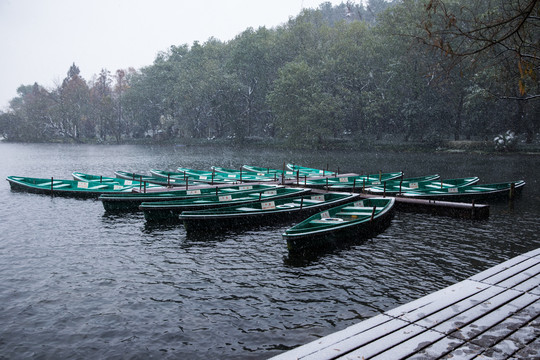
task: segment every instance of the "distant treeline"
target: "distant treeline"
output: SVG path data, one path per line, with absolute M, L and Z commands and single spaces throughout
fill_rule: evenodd
M 88 81 L 81 77 L 79 68 L 73 63 L 62 83 L 49 90 L 38 84 L 20 86 L 7 111 L 0 114 L 0 134 L 9 141 L 46 141 L 105 142 L 147 138 L 152 141 L 191 139 L 216 139 L 240 143 L 247 139 L 279 140 L 295 147 L 323 148 L 337 140 L 381 139 L 388 134 L 406 141 L 435 142 L 446 139 L 492 139 L 494 135 L 512 130 L 530 142 L 539 130 L 540 109 L 539 56 L 539 1 L 528 0 L 404 0 L 398 1 L 370 0 L 366 6 L 348 3 L 333 7 L 330 3 L 322 3 L 317 10 L 304 10 L 296 17 L 276 28 L 247 29 L 233 40 L 224 42 L 211 38 L 203 44 L 173 46 L 157 56 L 153 64 L 140 69 L 121 69 L 112 74 L 105 69 Z

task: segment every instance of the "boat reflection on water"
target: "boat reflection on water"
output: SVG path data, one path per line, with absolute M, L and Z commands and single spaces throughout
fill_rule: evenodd
M 388 227 L 383 228 L 379 228 L 367 234 L 357 237 L 343 237 L 338 240 L 340 241 L 327 242 L 316 247 L 310 248 L 304 248 L 296 250 L 289 249 L 287 254 L 284 258 L 284 264 L 289 266 L 298 267 L 304 267 L 312 264 L 327 256 L 336 254 L 353 248 L 357 246 L 363 245 L 367 242 L 371 241 L 380 234 L 384 232 Z

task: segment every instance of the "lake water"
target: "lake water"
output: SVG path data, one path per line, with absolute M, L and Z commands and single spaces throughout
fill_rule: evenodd
M 491 266 L 540 246 L 540 193 L 538 186 L 540 157 L 531 155 L 489 155 L 433 153 L 274 151 L 257 149 L 239 150 L 205 147 L 165 146 L 139 146 L 33 145 L 0 143 L 0 175 L 70 178 L 73 170 L 112 177 L 115 170 L 146 172 L 152 168 L 173 170 L 179 166 L 207 170 L 213 165 L 238 169 L 243 163 L 281 169 L 286 162 L 344 172 L 371 173 L 403 170 L 408 177 L 439 173 L 444 179 L 476 175 L 485 183 L 524 179 L 527 183 L 522 196 L 513 202 L 503 201 L 491 205 L 489 221 L 471 221 L 421 214 L 397 213 L 390 227 L 377 237 L 302 261 L 290 259 L 281 233 L 291 224 L 280 224 L 233 233 L 190 238 L 181 225 L 152 227 L 147 225 L 142 214 L 107 215 L 100 201 L 52 197 L 10 191 L 8 181 L 0 182 L 0 358 L 79 359 L 95 358 L 244 359 L 267 358 L 346 327 L 464 279 Z

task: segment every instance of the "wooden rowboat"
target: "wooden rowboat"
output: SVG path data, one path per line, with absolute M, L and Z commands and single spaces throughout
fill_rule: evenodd
M 336 206 L 343 203 L 349 202 L 358 196 L 357 194 L 329 192 L 331 193 L 298 196 L 282 199 L 268 200 L 233 206 L 195 211 L 185 211 L 180 214 L 179 219 L 183 221 L 186 231 L 191 232 L 197 232 L 220 231 L 233 228 L 241 228 L 262 225 L 275 224 L 284 221 L 290 221 L 295 219 L 307 217 L 322 210 Z
M 293 188 L 279 187 L 272 190 L 261 190 L 240 192 L 223 195 L 173 201 L 153 202 L 149 203 L 143 202 L 138 208 L 144 212 L 145 219 L 152 222 L 163 221 L 176 221 L 181 212 L 186 211 L 198 210 L 223 207 L 253 203 L 259 201 L 266 200 L 266 201 L 305 194 L 311 192 L 311 189 Z
M 187 199 L 226 195 L 237 192 L 273 190 L 281 186 L 276 185 L 256 184 L 240 184 L 238 185 L 223 185 L 211 187 L 207 185 L 186 190 L 175 190 L 163 192 L 134 193 L 132 194 L 125 193 L 119 194 L 105 194 L 99 197 L 99 199 L 107 212 L 115 212 L 138 211 L 140 205 L 144 202 L 148 203 L 153 202 L 181 200 Z
M 390 223 L 392 217 L 395 198 L 370 198 L 335 207 L 318 213 L 308 218 L 285 231 L 282 235 L 287 242 L 287 246 L 290 252 L 296 253 L 312 249 L 331 247 L 335 247 L 341 243 L 352 239 L 367 238 L 385 229 Z
M 356 188 L 360 189 L 373 186 L 381 185 L 385 181 L 397 179 L 403 176 L 403 172 L 395 172 L 391 173 L 383 173 L 367 175 L 349 176 L 344 176 L 332 177 L 313 179 L 305 178 L 299 181 L 300 185 L 316 188 L 325 188 L 329 189 L 332 185 L 341 185 L 351 189 Z
M 402 193 L 401 196 L 409 198 L 422 199 L 450 201 L 469 202 L 476 200 L 512 199 L 521 193 L 526 183 L 522 180 L 518 181 L 488 184 L 478 184 L 466 186 L 443 189 L 433 189 L 421 191 L 413 191 Z
M 446 189 L 471 185 L 475 184 L 479 181 L 479 177 L 465 177 L 467 178 L 431 180 L 409 180 L 405 179 L 402 181 L 399 180 L 387 181 L 384 185 L 367 188 L 366 192 L 373 194 L 380 195 L 384 194 L 389 195 L 394 195 L 410 191 L 442 190 L 446 190 Z
M 178 167 L 177 171 L 185 175 L 188 179 L 209 184 L 216 184 L 235 183 L 239 181 L 235 176 L 230 178 L 214 171 L 209 171 L 192 169 L 188 168 Z
M 114 183 L 101 183 L 97 181 L 93 181 L 89 182 L 85 181 L 69 180 L 49 178 L 37 178 L 13 176 L 8 176 L 7 180 L 10 184 L 11 189 L 15 191 L 21 191 L 33 193 L 60 196 L 82 198 L 96 198 L 103 194 L 110 193 L 129 193 L 138 191 L 138 186 L 129 185 L 125 186 Z
M 302 177 L 305 175 L 310 176 L 320 176 L 324 177 L 329 176 L 338 176 L 337 172 L 329 171 L 330 170 L 319 169 L 307 167 L 291 164 L 290 163 L 285 166 L 290 170 L 296 173 L 299 172 Z
M 297 175 L 297 173 L 291 170 L 283 170 L 268 168 L 254 166 L 248 165 L 243 165 L 242 168 L 248 172 L 255 174 L 258 176 L 262 176 L 274 179 L 275 181 L 280 180 L 283 175 L 287 179 L 294 179 Z
M 148 183 L 145 184 L 138 181 L 136 181 L 125 179 L 113 177 L 108 177 L 97 175 L 88 174 L 79 172 L 73 172 L 72 175 L 73 179 L 79 181 L 91 182 L 108 183 L 113 183 L 118 184 L 124 186 L 133 186 L 138 187 L 141 192 L 143 191 L 143 187 L 154 189 L 157 188 L 163 188 L 163 185 Z
M 441 177 L 437 174 L 433 175 L 428 175 L 420 177 L 401 179 L 398 180 L 396 179 L 385 181 L 383 181 L 383 185 L 373 185 L 373 181 L 363 188 L 364 184 L 364 181 L 361 183 L 354 182 L 353 185 L 347 184 L 336 184 L 329 186 L 329 189 L 336 191 L 363 192 L 361 191 L 369 192 L 369 190 L 374 188 L 377 189 L 382 187 L 383 191 L 381 194 L 384 193 L 385 186 L 388 193 L 392 193 L 392 192 L 396 187 L 399 191 L 400 186 L 404 188 L 410 185 L 407 184 L 413 184 L 411 186 L 415 187 L 414 183 L 417 183 L 425 181 L 433 181 L 438 179 Z
M 186 187 L 186 182 L 182 179 L 173 179 L 169 180 L 165 177 L 160 177 L 152 175 L 146 175 L 142 174 L 123 171 L 115 171 L 115 176 L 118 178 L 141 182 L 146 183 L 158 184 L 163 186 L 178 187 Z M 187 181 L 187 187 L 191 186 L 200 185 L 200 183 L 193 181 Z

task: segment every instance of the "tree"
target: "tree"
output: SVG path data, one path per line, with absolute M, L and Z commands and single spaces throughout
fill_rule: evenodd
M 93 122 L 97 127 L 98 135 L 101 140 L 105 140 L 113 123 L 114 117 L 114 112 L 112 92 L 112 86 L 111 88 L 112 81 L 109 70 L 102 69 L 98 77 L 90 89 L 90 95 L 91 113 L 93 118 Z
M 279 71 L 279 76 L 275 83 L 275 88 L 267 95 L 273 111 L 276 115 L 279 132 L 294 147 L 325 148 L 331 135 L 340 133 L 343 129 L 340 122 L 336 121 L 338 110 L 342 105 L 340 99 L 325 91 L 324 85 L 318 77 L 317 69 L 308 65 L 306 61 L 290 62 Z
M 56 113 L 53 117 L 52 125 L 61 136 L 67 137 L 80 143 L 81 127 L 85 126 L 87 130 L 93 128 L 84 123 L 88 120 L 88 109 L 89 89 L 87 84 L 80 76 L 80 69 L 73 63 L 67 73 L 67 77 L 63 81 L 61 85 L 56 92 L 56 98 L 57 104 Z M 90 130 L 83 135 L 89 136 L 93 135 Z
M 529 104 L 530 101 L 540 102 L 540 84 L 538 74 L 540 66 L 540 1 L 536 0 L 479 0 L 469 1 L 431 0 L 426 2 L 426 11 L 421 23 L 426 33 L 421 37 L 424 42 L 448 55 L 454 65 L 468 59 L 472 68 L 481 70 L 490 67 L 497 68 L 497 78 L 508 85 L 497 87 L 496 97 L 510 101 L 515 101 L 515 112 L 507 127 L 519 132 L 526 133 L 527 142 L 531 142 L 538 125 L 531 117 L 529 113 L 537 111 L 539 104 Z
M 528 89 L 526 82 L 536 77 L 536 73 L 540 64 L 540 36 L 538 30 L 540 18 L 540 2 L 536 0 L 514 0 L 510 1 L 492 0 L 470 0 L 465 3 L 461 1 L 430 0 L 426 4 L 426 16 L 423 20 L 423 26 L 427 34 L 426 41 L 431 45 L 454 57 L 478 56 L 488 51 L 497 56 L 497 62 L 503 57 L 511 57 L 517 59 L 516 63 L 519 70 L 519 90 L 522 95 L 526 94 Z M 530 98 L 540 97 L 540 94 L 531 94 Z

